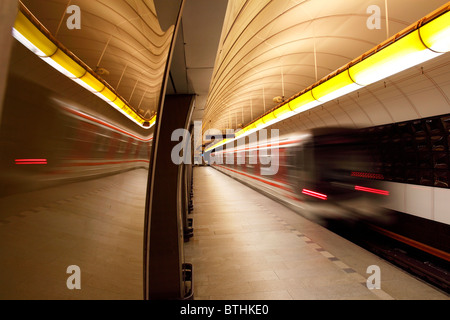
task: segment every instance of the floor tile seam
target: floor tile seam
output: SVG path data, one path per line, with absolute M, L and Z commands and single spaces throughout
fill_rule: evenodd
M 277 221 L 285 227 L 285 229 L 291 232 L 301 239 L 310 246 L 314 247 L 315 250 L 326 258 L 331 262 L 339 269 L 346 273 L 351 275 L 354 279 L 362 285 L 366 287 L 374 294 L 379 298 L 385 300 L 394 300 L 394 298 L 384 291 L 380 289 L 369 289 L 367 285 L 367 281 L 365 277 L 361 275 L 355 270 L 347 265 L 343 261 L 326 250 L 321 246 L 284 220 L 285 219 L 280 218 L 277 214 L 270 211 L 269 214 L 270 215 L 278 217 Z

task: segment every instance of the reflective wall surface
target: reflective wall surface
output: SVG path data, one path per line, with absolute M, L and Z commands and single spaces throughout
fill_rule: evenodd
M 14 39 L 0 126 L 0 299 L 143 299 L 143 235 L 148 174 L 154 129 L 143 129 L 124 117 L 105 102 L 49 66 L 20 43 Z M 141 102 L 143 115 L 148 116 L 154 109 L 162 84 L 149 88 L 138 95 L 139 87 L 130 102 Z M 164 39 L 164 52 L 159 52 L 161 81 L 174 28 L 170 28 Z M 144 1 L 135 14 L 150 10 L 156 20 L 156 12 L 152 1 Z M 86 23 L 93 23 L 89 13 L 91 1 L 77 1 L 85 13 Z M 52 10 L 39 9 L 40 17 L 51 20 L 59 2 L 55 2 Z M 82 53 L 89 49 L 89 42 L 73 42 Z M 132 90 L 128 84 L 129 78 L 125 77 L 121 89 Z M 119 6 L 128 7 L 134 5 L 124 1 L 114 1 Z M 110 69 L 111 74 L 116 71 L 120 74 L 124 71 Z M 128 69 L 130 77 L 136 76 Z
M 78 298 L 113 299 L 142 298 L 142 234 L 151 139 L 123 129 L 81 108 L 80 104 L 15 73 L 15 67 L 12 63 L 6 94 L 0 134 L 1 171 L 0 176 L 0 252 L 0 297 L 19 299 L 65 299 Z M 20 44 L 14 44 L 13 54 L 26 54 Z M 71 289 L 76 284 L 81 284 L 81 290 Z

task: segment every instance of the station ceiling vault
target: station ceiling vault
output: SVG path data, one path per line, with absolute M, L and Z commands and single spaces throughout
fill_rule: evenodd
M 446 1 L 357 0 L 353 1 L 340 0 L 336 1 L 319 0 L 305 1 L 268 0 L 262 1 L 236 1 L 229 1 L 229 6 L 225 20 L 215 67 L 203 118 L 204 129 L 215 128 L 222 130 L 229 129 L 239 129 L 274 107 L 283 99 L 289 98 L 366 52 L 438 8 L 444 5 Z M 395 92 L 390 95 L 402 96 L 400 84 L 391 79 L 389 85 Z M 387 115 L 383 121 L 393 122 L 401 119 Z M 337 102 L 331 102 L 323 108 L 334 108 Z M 370 25 L 376 17 L 380 20 L 377 26 Z M 367 124 L 377 124 L 377 120 L 369 119 Z M 443 63 L 448 66 L 448 56 Z M 438 84 L 448 87 L 448 82 Z M 414 116 L 421 117 L 420 111 Z M 325 120 L 317 123 L 323 125 Z M 410 113 L 409 108 L 404 111 Z
M 221 130 L 242 128 L 272 108 L 323 78 L 445 4 L 445 0 L 335 0 L 186 0 L 173 54 L 166 94 L 193 94 L 197 96 L 193 120 L 202 121 L 204 131 L 213 128 Z M 124 97 L 142 117 L 149 118 L 156 113 L 159 97 L 164 88 L 163 79 L 174 28 L 173 23 L 180 1 L 148 0 L 23 0 L 24 4 L 54 36 Z M 438 113 L 449 106 L 448 89 L 450 85 L 446 76 L 449 70 L 448 54 L 420 72 L 427 79 L 415 78 L 418 70 L 410 70 L 409 79 L 420 85 L 404 89 L 405 77 L 388 79 L 388 92 L 382 92 L 376 100 L 386 116 L 373 115 L 359 102 L 350 97 L 353 113 L 342 107 L 345 100 L 328 102 L 324 107 L 328 117 L 336 119 L 335 124 L 343 124 L 338 120 L 344 113 L 355 126 L 361 113 L 367 118 L 363 122 L 374 125 L 384 122 L 394 122 L 427 115 L 416 107 L 409 93 L 431 87 L 436 93 L 437 109 L 432 113 Z M 63 27 L 69 5 L 78 5 L 82 10 L 82 28 L 75 31 Z M 405 106 L 404 116 L 397 116 L 398 110 L 390 110 L 389 105 L 395 98 L 400 106 Z M 363 88 L 357 97 L 374 96 L 378 88 Z M 382 95 L 391 98 L 390 102 L 383 102 Z M 331 124 L 323 118 L 315 122 Z

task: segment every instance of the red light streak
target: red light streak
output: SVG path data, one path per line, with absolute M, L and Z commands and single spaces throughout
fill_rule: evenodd
M 15 164 L 18 165 L 28 165 L 47 164 L 47 159 L 15 159 Z
M 351 176 L 356 177 L 366 178 L 371 179 L 384 180 L 384 176 L 381 174 L 374 173 L 362 172 L 353 172 L 352 171 Z
M 388 196 L 389 195 L 389 191 L 382 190 L 369 188 L 360 186 L 355 186 L 355 190 L 367 192 L 372 193 Z
M 307 195 L 323 200 L 327 200 L 327 195 L 312 191 L 307 189 L 303 189 L 302 192 L 303 194 Z

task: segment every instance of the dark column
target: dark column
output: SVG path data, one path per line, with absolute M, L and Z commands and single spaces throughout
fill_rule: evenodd
M 190 238 L 194 235 L 192 212 L 192 200 L 190 195 L 192 190 L 191 189 L 191 182 L 192 178 L 191 174 L 192 172 L 193 154 L 193 134 L 194 134 L 192 124 L 189 131 L 190 133 L 190 138 L 185 148 L 189 148 L 190 155 L 188 163 L 185 163 L 183 167 L 183 186 L 182 190 L 183 198 L 183 205 L 182 209 L 184 225 L 184 241 L 188 242 Z
M 12 45 L 14 40 L 12 36 L 12 29 L 17 14 L 18 6 L 18 0 L 11 0 L 7 1 L 0 1 L 0 47 L 2 48 L 0 51 L 0 63 L 2 66 L 0 69 L 0 122 L 1 124 L 2 109 L 3 105 L 4 95 L 7 83 L 10 55 Z
M 166 96 L 162 115 L 160 113 L 158 138 L 154 145 L 153 163 L 150 174 L 151 178 L 147 202 L 148 214 L 146 229 L 146 241 L 147 255 L 145 268 L 146 276 L 146 299 L 185 299 L 186 291 L 183 274 L 183 232 L 184 218 L 183 209 L 184 176 L 183 164 L 178 165 L 173 163 L 171 156 L 173 148 L 181 143 L 178 141 L 171 141 L 173 132 L 177 129 L 187 129 L 192 115 L 194 96 L 190 95 Z

